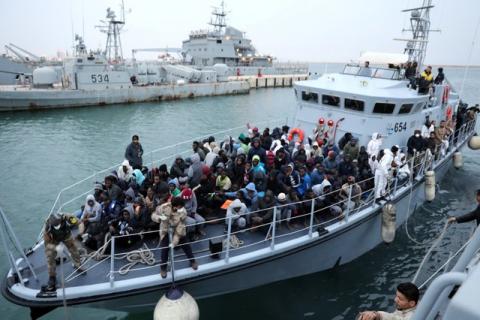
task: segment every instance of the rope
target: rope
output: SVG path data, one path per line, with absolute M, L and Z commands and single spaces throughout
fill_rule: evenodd
M 240 240 L 235 234 L 232 234 L 230 237 L 230 243 L 227 242 L 227 240 L 226 238 L 223 242 L 223 247 L 225 248 L 229 247 L 235 249 L 239 248 L 240 247 L 244 244 L 244 241 Z
M 61 275 L 62 295 L 62 301 L 65 314 L 65 319 L 69 320 L 69 315 L 67 305 L 65 287 L 65 277 L 64 270 L 63 255 L 59 255 L 60 257 L 61 271 Z M 65 252 L 65 249 L 63 243 L 61 248 L 62 252 Z
M 412 280 L 413 283 L 415 283 L 420 273 L 420 272 L 425 264 L 431 253 L 434 249 L 440 242 L 443 238 L 446 233 L 449 224 L 450 223 L 446 222 L 441 233 L 440 234 L 434 242 L 430 248 L 427 252 L 422 261 L 419 267 Z
M 446 266 L 470 243 L 471 239 L 471 237 L 456 253 L 452 256 L 441 266 L 426 280 L 417 288 L 421 289 L 436 275 Z
M 147 265 L 152 266 L 156 263 L 155 257 L 151 250 L 144 243 L 142 249 L 135 250 L 128 253 L 118 258 L 118 259 L 122 259 L 126 258 L 129 263 L 126 264 L 119 269 L 118 272 L 121 276 L 127 274 L 130 270 L 132 268 L 139 263 Z

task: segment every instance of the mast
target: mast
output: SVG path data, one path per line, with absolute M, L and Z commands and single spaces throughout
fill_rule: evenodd
M 422 6 L 415 8 L 403 10 L 402 12 L 411 12 L 410 21 L 410 29 L 405 29 L 401 31 L 409 31 L 413 34 L 411 39 L 399 39 L 397 40 L 407 41 L 404 53 L 408 54 L 408 60 L 417 62 L 420 69 L 423 65 L 427 49 L 429 34 L 432 31 L 438 31 L 430 29 L 430 9 L 434 7 L 432 4 L 432 0 L 423 0 Z
M 212 16 L 209 25 L 212 25 L 214 28 L 214 33 L 220 35 L 222 34 L 224 29 L 227 25 L 226 24 L 226 17 L 227 13 L 224 6 L 224 1 L 222 1 L 220 7 L 213 7 Z
M 124 18 L 121 20 L 117 19 L 114 11 L 107 7 L 107 13 L 106 18 L 109 20 L 107 21 L 100 20 L 104 24 L 96 27 L 102 32 L 107 34 L 107 38 L 105 50 L 105 54 L 109 62 L 117 63 L 121 63 L 123 60 L 123 55 L 121 41 L 120 37 L 120 33 L 123 28 L 125 24 Z M 121 16 L 124 17 L 124 11 Z M 123 5 L 121 10 L 123 11 Z

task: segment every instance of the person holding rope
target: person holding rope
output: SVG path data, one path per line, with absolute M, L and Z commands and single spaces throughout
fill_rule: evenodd
M 476 220 L 477 224 L 477 227 L 480 223 L 480 189 L 476 189 L 476 194 L 477 208 L 472 211 L 466 214 L 456 217 L 449 217 L 447 221 L 449 222 L 447 223 L 453 223 L 455 222 L 460 223 L 469 222 L 475 220 Z
M 161 255 L 160 274 L 162 278 L 166 278 L 167 274 L 167 269 L 168 255 L 170 248 L 180 245 L 188 259 L 193 270 L 198 270 L 198 265 L 193 254 L 192 249 L 186 238 L 186 228 L 185 221 L 188 213 L 184 207 L 185 203 L 183 199 L 179 197 L 174 197 L 171 201 L 158 206 L 154 213 L 152 214 L 151 219 L 160 224 L 160 239 Z M 172 242 L 171 244 L 168 233 L 170 228 L 173 228 Z
M 406 283 L 400 283 L 397 288 L 395 299 L 396 310 L 394 312 L 390 313 L 382 311 L 367 311 L 361 312 L 357 318 L 357 320 L 407 320 L 411 319 L 416 309 L 418 303 L 419 297 L 419 290 L 415 284 L 408 282 Z

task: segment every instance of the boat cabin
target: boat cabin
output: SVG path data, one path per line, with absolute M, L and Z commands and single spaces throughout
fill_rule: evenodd
M 295 93 L 298 104 L 295 125 L 302 129 L 306 136 L 310 136 L 314 129 L 320 129 L 329 133 L 330 137 L 334 136 L 336 141 L 346 133 L 350 132 L 359 139 L 361 145 L 366 145 L 374 132 L 378 132 L 384 137 L 385 145 L 404 145 L 415 129 L 420 129 L 427 118 L 438 122 L 446 118 L 446 114 L 452 114 L 452 106 L 456 105 L 458 95 L 449 92 L 449 86 L 447 82 L 437 86 L 428 94 L 420 94 L 410 85 L 410 81 L 404 77 L 399 61 L 406 61 L 406 55 L 404 60 L 387 60 L 395 63 L 379 64 L 385 60 L 371 62 L 369 68 L 359 64 L 347 64 L 341 73 L 325 74 L 314 80 L 301 81 L 294 83 Z M 324 119 L 324 128 L 319 128 L 319 118 Z

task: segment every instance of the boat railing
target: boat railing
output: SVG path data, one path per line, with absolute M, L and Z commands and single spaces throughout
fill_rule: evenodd
M 232 217 L 222 217 L 187 227 L 197 227 L 203 224 L 224 224 L 227 233 L 204 238 L 189 243 L 192 245 L 198 243 L 221 239 L 225 243 L 217 254 L 222 255 L 226 265 L 230 262 L 232 255 L 240 250 L 248 252 L 262 249 L 276 250 L 278 244 L 291 240 L 295 235 L 309 237 L 304 240 L 312 239 L 316 231 L 320 237 L 324 233 L 334 232 L 342 226 L 349 223 L 352 217 L 361 212 L 368 213 L 379 208 L 375 201 L 376 184 L 371 188 L 362 191 L 359 196 L 361 200 L 356 203 L 352 200 L 352 184 L 349 188 L 347 197 L 327 206 L 319 206 L 317 202 L 332 194 L 339 194 L 341 189 L 309 199 L 283 204 L 278 204 L 269 208 L 249 212 L 244 216 L 273 210 L 273 220 L 239 230 L 232 230 Z M 161 263 L 155 259 L 155 254 L 146 266 L 135 267 L 135 264 L 120 267 L 116 269 L 115 260 L 125 258 L 130 254 L 142 255 L 148 252 L 153 253 L 168 247 L 161 247 L 151 248 L 145 247 L 128 252 L 119 249 L 116 244 L 120 238 L 135 236 L 142 236 L 160 231 L 154 230 L 126 235 L 114 235 L 99 249 L 88 256 L 81 266 L 88 266 L 87 270 L 91 270 L 110 259 L 110 269 L 106 276 L 113 287 L 117 275 L 158 267 Z M 410 171 L 408 178 L 390 177 L 387 186 L 388 200 L 393 200 L 406 190 L 411 190 L 415 179 L 421 179 L 426 171 L 434 168 L 450 156 L 456 150 L 453 144 L 449 150 L 436 156 L 428 152 L 416 153 L 407 161 Z M 267 235 L 260 240 L 243 245 L 232 246 L 229 241 L 235 236 L 255 231 L 262 232 L 261 229 L 268 227 Z M 471 120 L 462 126 L 450 136 L 452 143 L 456 136 L 457 142 L 464 143 L 471 134 L 475 128 L 475 120 Z M 291 221 L 289 220 L 304 221 L 303 225 L 287 232 L 279 232 L 278 227 L 281 223 Z M 299 210 L 300 214 L 289 217 L 281 217 L 281 210 L 286 207 L 290 207 L 304 210 Z M 328 212 L 335 206 L 341 208 L 341 213 L 333 214 L 333 217 L 322 221 L 323 213 Z M 196 253 L 195 259 L 199 260 L 206 259 L 212 255 L 207 249 Z M 174 263 L 170 262 L 170 269 L 174 271 L 177 265 L 189 259 L 175 259 Z M 364 185 L 373 181 L 375 177 L 371 177 L 355 183 L 359 185 Z M 67 283 L 81 275 L 73 273 L 66 277 Z M 111 246 L 109 254 L 105 254 L 107 246 Z M 88 262 L 95 260 L 92 265 Z M 268 245 L 258 246 L 263 243 Z M 247 248 L 255 248 L 250 251 Z M 329 230 L 324 229 L 328 226 Z
M 224 224 L 227 228 L 227 233 L 189 242 L 190 246 L 198 243 L 221 239 L 227 244 L 222 246 L 222 250 L 215 253 L 223 256 L 225 263 L 229 263 L 232 253 L 252 247 L 259 249 L 269 248 L 272 252 L 276 249 L 275 245 L 283 242 L 300 233 L 312 239 L 314 231 L 341 221 L 348 221 L 353 214 L 365 209 L 373 204 L 373 199 L 363 202 L 355 209 L 350 210 L 346 209 L 344 214 L 338 215 L 323 221 L 318 221 L 317 216 L 323 211 L 327 211 L 335 206 L 339 207 L 351 201 L 351 192 L 348 199 L 344 199 L 324 207 L 317 208 L 316 202 L 322 198 L 339 192 L 339 189 L 323 195 L 313 198 L 253 211 L 246 214 L 250 216 L 257 213 L 273 210 L 273 216 L 272 221 L 239 230 L 233 231 L 232 226 L 233 217 L 223 217 L 196 224 L 196 227 L 206 224 Z M 129 272 L 139 271 L 159 267 L 161 262 L 156 260 L 151 264 L 134 268 L 127 265 L 127 271 L 124 265 L 116 270 L 114 260 L 126 258 L 130 254 L 138 254 L 142 251 L 154 253 L 168 248 L 168 247 L 142 248 L 128 252 L 117 252 L 115 246 L 119 239 L 127 237 L 142 236 L 159 233 L 158 229 L 125 235 L 114 235 L 101 248 L 89 255 L 87 259 L 82 263 L 81 267 L 86 267 L 85 272 L 90 271 L 110 258 L 110 269 L 107 275 L 112 287 L 114 284 L 116 275 L 123 275 Z M 230 239 L 234 236 L 239 236 L 248 232 L 259 232 L 264 227 L 268 227 L 267 235 L 260 240 L 234 247 L 230 245 Z M 309 223 L 289 231 L 278 234 L 278 225 L 290 220 L 308 220 Z M 303 205 L 309 205 L 309 211 L 290 217 L 281 217 L 279 212 L 284 208 L 292 206 L 299 207 Z M 83 274 L 73 272 L 65 278 L 68 283 Z M 175 265 L 189 260 L 185 259 L 175 259 L 174 263 L 170 263 L 170 269 L 175 271 Z M 212 253 L 208 253 L 194 256 L 197 261 L 211 257 Z M 362 192 L 360 197 L 366 197 L 373 192 L 374 188 Z M 110 256 L 104 254 L 105 250 L 110 245 Z M 365 183 L 374 178 L 372 177 L 357 183 Z M 263 243 L 269 243 L 269 246 L 257 247 Z M 87 265 L 91 260 L 96 260 L 92 265 Z
M 372 78 L 395 80 L 401 79 L 400 73 L 398 69 L 387 68 L 373 67 L 363 67 L 356 64 L 346 64 L 342 73 L 350 75 L 367 77 Z
M 296 238 L 305 237 L 305 241 L 313 238 L 316 231 L 318 237 L 336 230 L 349 223 L 352 217 L 361 212 L 368 214 L 373 210 L 377 210 L 381 205 L 375 203 L 375 196 L 376 186 L 362 191 L 360 195 L 354 195 L 362 199 L 352 207 L 348 206 L 352 203 L 352 184 L 349 188 L 348 197 L 327 206 L 319 206 L 317 202 L 332 194 L 338 194 L 341 189 L 309 199 L 283 204 L 278 204 L 272 207 L 253 211 L 246 214 L 251 216 L 255 214 L 273 210 L 273 220 L 239 230 L 233 230 L 232 217 L 222 217 L 185 227 L 197 227 L 203 224 L 223 224 L 226 228 L 226 234 L 216 235 L 189 242 L 190 246 L 198 243 L 222 240 L 222 250 L 214 253 L 227 264 L 231 263 L 232 254 L 239 252 L 249 253 L 258 250 L 269 250 L 273 252 L 279 249 L 277 245 Z M 167 248 L 158 246 L 154 248 L 143 247 L 126 253 L 115 246 L 118 240 L 125 237 L 140 236 L 160 232 L 156 230 L 130 234 L 113 236 L 98 250 L 92 254 L 83 262 L 82 266 L 88 266 L 88 271 L 110 260 L 110 268 L 106 276 L 112 288 L 115 286 L 115 279 L 130 272 L 135 272 L 155 268 L 159 268 L 161 261 L 155 259 L 155 253 Z M 434 156 L 438 152 L 430 153 L 426 152 L 416 153 L 406 161 L 411 173 L 406 178 L 391 177 L 387 185 L 389 200 L 393 200 L 408 189 L 411 193 L 415 178 L 421 180 L 427 170 L 433 169 L 450 156 L 455 151 L 454 144 L 445 153 Z M 238 244 L 232 247 L 230 239 L 252 232 L 264 232 L 268 228 L 266 235 L 259 240 L 244 245 Z M 147 253 L 151 256 L 149 262 L 136 267 L 134 261 L 117 268 L 115 261 L 126 258 L 129 254 L 139 255 Z M 456 135 L 457 141 L 463 143 L 472 133 L 475 127 L 475 119 L 466 123 L 450 137 L 452 143 Z M 177 255 L 173 261 L 168 262 L 171 271 L 180 270 L 186 268 L 184 262 L 188 262 L 188 258 Z M 304 221 L 302 225 L 286 232 L 279 232 L 278 226 L 291 220 Z M 287 207 L 302 208 L 301 213 L 291 217 L 281 217 L 281 210 Z M 213 254 L 207 249 L 195 252 L 195 260 L 200 261 L 209 259 Z M 328 212 L 335 206 L 341 208 L 342 212 L 322 221 L 322 213 Z M 365 185 L 375 178 L 371 177 L 355 183 L 359 185 Z M 66 277 L 67 283 L 81 275 L 73 273 Z M 110 246 L 110 254 L 105 254 L 107 246 Z M 92 265 L 88 265 L 90 260 L 96 260 Z M 406 146 L 400 149 L 405 150 Z
M 56 212 L 60 212 L 76 204 L 80 209 L 81 201 L 87 195 L 94 192 L 94 184 L 103 182 L 104 177 L 121 166 L 121 162 L 107 168 L 96 171 L 90 175 L 68 186 L 61 189 L 57 195 L 46 219 L 52 214 Z M 247 126 L 236 127 L 205 134 L 187 139 L 171 145 L 159 147 L 144 154 L 143 158 L 145 164 L 152 168 L 157 165 L 168 162 L 170 165 L 177 155 L 185 156 L 194 153 L 191 149 L 191 143 L 194 141 L 200 141 L 211 136 L 215 137 L 217 141 L 222 141 L 225 135 L 235 136 L 245 131 Z M 276 127 L 288 122 L 288 119 L 272 119 L 265 121 L 261 121 L 254 124 L 258 126 L 261 125 L 267 127 Z M 37 239 L 38 241 L 41 237 L 41 232 Z

